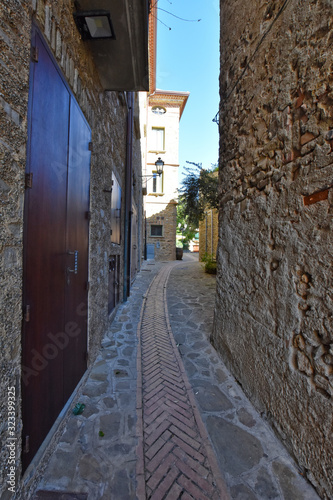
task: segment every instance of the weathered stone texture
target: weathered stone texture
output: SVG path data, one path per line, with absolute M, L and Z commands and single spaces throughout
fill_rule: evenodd
M 30 42 L 30 19 L 29 4 L 18 5 L 16 1 L 10 6 L 2 2 L 0 6 L 0 100 L 0 158 L 1 166 L 0 189 L 0 271 L 1 275 L 0 322 L 0 347 L 1 357 L 0 380 L 0 422 L 1 464 L 0 479 L 1 487 L 5 489 L 9 471 L 9 456 L 7 424 L 8 420 L 8 387 L 14 386 L 16 395 L 16 419 L 17 433 L 16 456 L 17 460 L 15 467 L 18 475 L 19 471 L 18 449 L 20 449 L 21 413 L 19 404 L 20 390 L 21 327 L 22 315 L 21 308 L 23 213 L 25 158 L 26 146 L 29 68 Z
M 220 216 L 218 288 L 213 341 L 252 400 L 267 416 L 323 498 L 331 498 L 333 494 L 332 451 L 333 380 L 332 269 L 333 136 L 332 17 L 332 3 L 327 1 L 246 2 L 226 0 L 221 3 L 221 38 L 220 179 L 222 192 Z
M 102 338 L 110 321 L 107 308 L 108 296 L 108 255 L 123 254 L 124 237 L 118 246 L 112 245 L 110 239 L 111 218 L 110 193 L 103 191 L 111 188 L 112 172 L 116 175 L 122 189 L 122 207 L 125 200 L 125 181 L 127 106 L 124 94 L 117 92 L 103 92 L 89 50 L 82 42 L 73 19 L 73 2 L 64 1 L 24 0 L 20 2 L 9 0 L 0 4 L 0 125 L 1 129 L 0 146 L 1 171 L 0 182 L 1 199 L 0 212 L 1 237 L 0 246 L 0 265 L 2 293 L 0 300 L 1 320 L 0 348 L 1 352 L 0 408 L 1 422 L 0 430 L 1 442 L 5 443 L 7 436 L 7 386 L 16 385 L 17 433 L 17 475 L 20 476 L 20 435 L 21 431 L 20 386 L 22 303 L 22 292 L 23 218 L 27 133 L 29 82 L 32 18 L 36 21 L 85 116 L 92 130 L 91 180 L 90 205 L 91 216 L 89 240 L 90 244 L 89 270 L 90 274 L 89 309 L 89 363 L 95 358 Z M 0 479 L 2 489 L 6 488 L 7 452 L 3 444 L 0 455 Z M 141 199 L 136 189 L 134 194 L 139 212 L 143 216 Z M 136 158 L 133 165 L 137 177 L 142 164 Z M 139 149 L 139 139 L 133 134 L 134 141 Z M 123 274 L 123 263 L 121 258 L 121 282 Z M 124 221 L 122 217 L 122 231 L 124 231 Z
M 161 208 L 159 212 L 157 203 L 154 208 L 155 208 L 156 213 L 147 218 L 147 244 L 155 244 L 155 259 L 158 261 L 176 260 L 176 248 L 175 237 L 177 225 L 177 202 L 172 201 L 166 205 L 161 203 L 160 206 Z M 150 236 L 150 226 L 153 224 L 163 225 L 163 237 Z
M 214 209 L 206 210 L 205 214 L 204 219 L 199 222 L 199 258 L 200 262 L 204 257 L 206 253 L 207 254 L 215 259 L 217 250 L 218 240 L 218 210 Z

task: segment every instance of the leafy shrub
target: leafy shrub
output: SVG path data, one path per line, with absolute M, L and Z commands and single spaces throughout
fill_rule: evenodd
M 203 256 L 202 258 L 202 262 L 204 262 L 204 269 L 206 273 L 212 274 L 216 274 L 217 270 L 217 264 L 215 259 L 213 255 L 206 252 Z
M 210 262 L 206 262 L 205 265 L 205 272 L 209 274 L 216 274 L 217 272 L 217 263 L 212 261 Z

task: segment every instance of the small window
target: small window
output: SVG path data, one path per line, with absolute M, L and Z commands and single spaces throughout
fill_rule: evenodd
M 157 152 L 166 150 L 165 149 L 165 130 L 166 129 L 162 128 L 153 127 L 152 130 L 150 145 L 150 149 Z
M 152 178 L 148 179 L 148 193 L 151 194 L 162 194 L 163 192 L 163 173 L 159 176 L 156 171 L 154 172 L 153 170 L 152 174 Z
M 153 236 L 158 237 L 162 237 L 163 235 L 163 225 L 159 225 L 155 224 L 157 225 L 151 225 L 150 228 L 150 235 Z
M 152 109 L 152 112 L 157 115 L 162 115 L 166 113 L 166 109 L 162 107 L 158 106 L 154 106 Z

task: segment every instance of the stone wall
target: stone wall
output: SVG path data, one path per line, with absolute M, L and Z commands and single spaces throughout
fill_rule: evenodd
M 0 78 L 0 154 L 1 166 L 0 189 L 0 267 L 2 292 L 0 298 L 0 349 L 1 355 L 0 398 L 0 440 L 1 444 L 0 459 L 1 468 L 0 475 L 0 497 L 4 491 L 8 479 L 10 453 L 7 445 L 8 431 L 7 427 L 8 405 L 8 387 L 14 386 L 16 399 L 15 411 L 16 435 L 18 439 L 16 448 L 15 469 L 19 463 L 18 450 L 21 445 L 20 435 L 21 431 L 21 410 L 19 405 L 20 391 L 20 374 L 22 305 L 22 249 L 23 227 L 24 181 L 26 147 L 30 44 L 31 14 L 30 3 L 26 2 L 21 5 L 14 1 L 9 4 L 0 2 L 0 61 L 1 65 Z M 7 491 L 7 499 L 12 494 Z
M 133 146 L 133 189 L 132 194 L 135 205 L 137 209 L 137 228 L 138 238 L 137 247 L 137 269 L 139 270 L 141 267 L 144 252 L 143 247 L 144 242 L 143 225 L 143 201 L 142 178 L 142 166 L 143 162 L 141 142 L 140 105 L 141 107 L 140 97 L 140 93 L 135 94 L 134 107 Z
M 154 204 L 155 213 L 149 217 L 147 217 L 147 244 L 154 244 L 155 248 L 155 259 L 158 261 L 167 261 L 176 259 L 176 244 L 175 237 L 177 225 L 177 202 L 172 201 L 167 204 Z M 163 236 L 160 237 L 156 236 L 150 236 L 150 227 L 152 224 L 163 225 Z
M 210 209 L 205 212 L 204 220 L 199 221 L 199 259 L 201 262 L 204 257 L 206 253 L 207 254 L 215 259 L 217 250 L 218 240 L 218 210 L 214 209 Z
M 332 249 L 333 157 L 332 4 L 329 0 L 258 2 L 243 2 L 239 0 L 225 0 L 221 2 L 220 153 L 220 172 L 221 194 L 216 311 L 212 340 L 252 401 L 267 417 L 298 462 L 302 471 L 314 484 L 323 498 L 333 498 L 332 448 L 333 386 Z
M 21 429 L 20 386 L 22 299 L 23 214 L 27 136 L 27 116 L 29 89 L 30 40 L 33 19 L 37 23 L 84 114 L 92 130 L 91 181 L 90 205 L 91 217 L 89 239 L 90 243 L 89 278 L 90 282 L 89 301 L 89 364 L 93 361 L 99 348 L 101 339 L 110 323 L 108 312 L 108 256 L 114 254 L 123 255 L 123 238 L 120 246 L 112 245 L 110 239 L 111 212 L 110 207 L 110 193 L 112 173 L 116 175 L 122 189 L 122 205 L 124 209 L 127 118 L 126 95 L 118 92 L 103 92 L 90 53 L 81 40 L 73 20 L 73 2 L 64 1 L 24 0 L 20 2 L 10 0 L 0 4 L 0 46 L 1 50 L 0 95 L 0 120 L 1 132 L 0 147 L 1 169 L 0 187 L 1 193 L 0 223 L 1 227 L 0 260 L 2 288 L 3 292 L 0 299 L 1 321 L 0 345 L 2 354 L 0 387 L 1 391 L 0 404 L 1 422 L 0 426 L 1 442 L 5 444 L 7 436 L 7 388 L 14 385 L 16 389 L 16 426 L 18 439 L 16 449 L 16 468 L 18 482 L 20 474 Z M 1 496 L 6 487 L 6 478 L 8 451 L 3 444 L 0 454 L 0 466 Z M 133 133 L 135 155 L 133 169 L 137 179 L 141 172 L 141 159 L 139 140 Z M 137 189 L 134 193 L 141 224 L 142 216 L 142 197 Z M 121 281 L 123 280 L 123 259 L 121 258 Z M 122 232 L 124 235 L 124 219 L 122 215 Z

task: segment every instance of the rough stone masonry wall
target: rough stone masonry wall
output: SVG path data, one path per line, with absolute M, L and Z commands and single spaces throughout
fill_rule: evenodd
M 332 223 L 333 207 L 333 59 L 332 2 L 328 0 L 288 1 L 260 1 L 222 0 L 221 5 L 221 37 L 220 178 L 221 192 L 219 258 L 215 323 L 212 340 L 255 405 L 264 413 L 323 498 L 333 498 L 332 452 L 333 448 L 333 328 Z
M 22 320 L 21 304 L 22 300 L 22 245 L 25 161 L 26 147 L 28 92 L 30 45 L 30 11 L 27 2 L 23 8 L 13 1 L 10 5 L 0 2 L 0 164 L 0 267 L 1 279 L 0 312 L 0 438 L 1 445 L 0 458 L 0 498 L 6 486 L 9 456 L 7 424 L 8 406 L 9 397 L 8 387 L 15 386 L 15 415 L 18 443 L 17 450 L 20 446 L 21 414 L 19 403 L 20 391 L 21 324 Z
M 176 260 L 176 237 L 175 239 L 177 224 L 177 204 L 174 200 L 165 205 L 164 203 L 160 205 L 161 207 L 160 211 L 157 211 L 159 206 L 154 204 L 155 214 L 147 218 L 147 244 L 155 244 L 155 260 L 160 261 Z M 154 237 L 150 236 L 150 227 L 152 224 L 163 225 L 163 237 Z
M 1 237 L 0 246 L 1 296 L 0 300 L 1 322 L 0 344 L 1 360 L 0 395 L 0 432 L 2 444 L 0 454 L 0 487 L 6 489 L 6 469 L 8 450 L 5 446 L 7 434 L 7 387 L 15 385 L 16 389 L 16 426 L 17 431 L 16 470 L 20 476 L 21 423 L 20 392 L 20 351 L 22 315 L 22 277 L 24 182 L 25 176 L 27 129 L 27 114 L 29 83 L 30 46 L 32 19 L 34 17 L 69 85 L 92 129 L 93 150 L 91 160 L 91 194 L 89 323 L 89 362 L 93 360 L 109 322 L 107 307 L 108 293 L 108 256 L 113 253 L 123 254 L 123 247 L 112 248 L 110 241 L 110 194 L 103 191 L 111 188 L 111 174 L 115 173 L 124 193 L 125 160 L 126 156 L 126 126 L 127 108 L 123 95 L 116 92 L 103 92 L 89 52 L 81 41 L 73 20 L 73 3 L 66 0 L 49 1 L 39 0 L 27 1 L 8 0 L 0 3 L 0 125 L 1 129 L 0 144 L 1 171 L 0 182 L 1 199 L 0 210 Z

